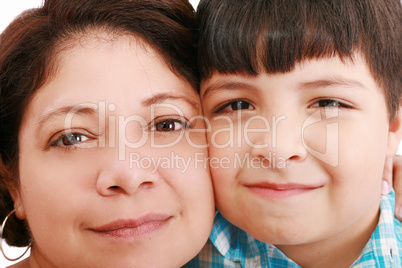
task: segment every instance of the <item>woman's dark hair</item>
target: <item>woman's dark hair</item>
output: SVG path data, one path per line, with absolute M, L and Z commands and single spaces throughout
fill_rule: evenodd
M 7 214 L 13 210 L 14 204 L 9 191 L 10 187 L 19 187 L 18 180 L 18 136 L 24 112 L 27 105 L 35 92 L 56 73 L 58 53 L 69 48 L 75 39 L 82 37 L 94 30 L 103 30 L 112 34 L 123 35 L 132 35 L 149 45 L 158 52 L 172 72 L 180 77 L 198 90 L 199 79 L 196 64 L 194 9 L 188 0 L 46 0 L 42 7 L 26 11 L 13 21 L 0 36 L 0 152 L 1 156 L 0 167 L 0 223 L 4 220 Z M 13 216 L 9 220 L 3 234 L 8 244 L 14 246 L 27 246 L 31 238 L 26 223 Z
M 196 20 L 200 30 L 198 36 L 198 62 L 201 79 L 208 79 L 214 72 L 236 74 L 243 74 L 255 76 L 262 72 L 271 73 L 283 73 L 291 71 L 296 64 L 304 60 L 337 56 L 343 60 L 348 59 L 353 59 L 353 55 L 359 53 L 364 57 L 377 84 L 384 90 L 388 103 L 389 112 L 391 120 L 399 107 L 402 87 L 401 59 L 402 43 L 402 13 L 400 0 L 238 0 L 201 0 L 198 6 L 196 14 Z

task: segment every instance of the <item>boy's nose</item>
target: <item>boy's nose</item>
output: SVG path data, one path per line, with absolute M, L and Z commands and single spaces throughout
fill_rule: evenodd
M 307 152 L 302 141 L 301 123 L 297 116 L 295 117 L 284 116 L 280 121 L 272 119 L 271 124 L 270 132 L 261 132 L 255 140 L 255 143 L 252 147 L 253 156 L 266 159 L 271 159 L 274 157 L 282 159 L 289 163 L 289 161 L 301 161 L 306 158 Z

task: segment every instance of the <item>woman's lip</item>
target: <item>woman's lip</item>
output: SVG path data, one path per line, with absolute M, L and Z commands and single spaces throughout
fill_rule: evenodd
M 262 183 L 257 183 L 244 185 L 252 191 L 264 197 L 269 198 L 279 198 L 288 197 L 296 195 L 320 188 L 324 185 L 320 184 L 313 185 L 293 183 L 280 184 L 264 182 L 260 182 Z
M 144 216 L 136 219 L 120 219 L 95 228 L 90 228 L 90 230 L 101 235 L 103 235 L 115 238 L 130 239 L 139 239 L 159 229 L 165 225 L 172 217 L 168 215 L 162 214 L 148 214 Z

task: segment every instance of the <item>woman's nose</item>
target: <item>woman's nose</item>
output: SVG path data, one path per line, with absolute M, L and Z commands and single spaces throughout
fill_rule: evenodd
M 110 156 L 103 159 L 104 164 L 99 173 L 96 184 L 96 189 L 99 194 L 103 196 L 112 196 L 120 194 L 129 195 L 133 195 L 137 191 L 150 188 L 155 186 L 158 176 L 157 170 L 150 165 L 144 166 L 133 164 L 131 156 L 123 160 L 119 160 L 116 154 L 108 152 Z M 135 153 L 136 157 L 140 157 L 140 153 Z M 148 163 L 151 158 L 147 155 Z M 106 152 L 108 149 L 105 149 Z

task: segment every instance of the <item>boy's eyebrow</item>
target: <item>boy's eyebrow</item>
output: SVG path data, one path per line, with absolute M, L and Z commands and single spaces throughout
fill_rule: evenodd
M 299 83 L 298 89 L 309 89 L 322 88 L 332 86 L 339 86 L 355 88 L 367 88 L 363 84 L 358 81 L 339 76 L 334 77 L 328 77 L 322 78 L 318 80 L 308 81 Z M 201 99 L 205 99 L 207 95 L 209 95 L 213 92 L 221 90 L 241 89 L 245 89 L 256 90 L 256 87 L 251 84 L 246 83 L 242 82 L 228 81 L 222 81 L 220 80 L 208 86 L 203 95 Z
M 332 77 L 322 78 L 318 80 L 303 82 L 301 82 L 298 86 L 299 89 L 308 89 L 323 88 L 331 86 L 340 86 L 354 88 L 362 88 L 362 89 L 366 88 L 363 84 L 358 81 L 350 79 L 343 77 L 338 76 L 336 77 Z
M 209 86 L 207 88 L 204 93 L 202 97 L 202 99 L 206 98 L 206 96 L 212 94 L 210 93 L 214 92 L 222 90 L 241 89 L 257 90 L 257 88 L 251 84 L 242 82 L 232 81 L 218 81 L 214 83 L 213 83 Z
M 198 104 L 197 102 L 193 101 L 187 97 L 183 95 L 173 95 L 165 93 L 161 93 L 153 96 L 142 101 L 141 104 L 143 106 L 150 106 L 154 104 L 160 104 L 166 101 L 167 100 L 179 100 L 184 101 L 191 105 L 195 110 L 197 110 L 199 105 Z

